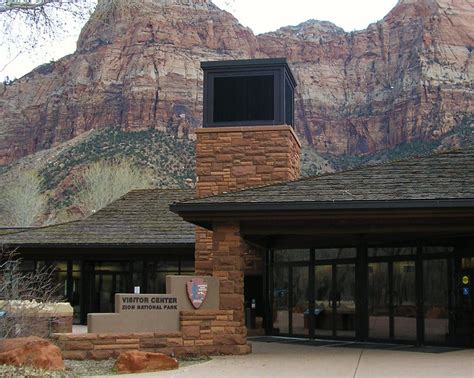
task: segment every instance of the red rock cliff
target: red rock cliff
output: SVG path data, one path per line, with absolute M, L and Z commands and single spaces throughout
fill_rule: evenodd
M 219 9 L 209 0 L 146 0 L 139 5 L 120 0 L 113 6 L 99 7 L 81 32 L 76 52 L 54 63 L 41 66 L 11 85 L 0 87 L 0 164 L 6 164 L 26 155 L 57 145 L 93 128 L 118 126 L 125 130 L 152 128 L 163 130 L 181 137 L 193 137 L 193 130 L 201 125 L 201 92 L 202 78 L 199 62 L 205 60 L 287 56 L 299 82 L 297 104 L 297 130 L 305 141 L 321 152 L 358 154 L 378 151 L 417 139 L 443 138 L 467 116 L 472 117 L 474 110 L 474 36 L 474 8 L 469 0 L 403 0 L 380 22 L 370 25 L 366 30 L 348 33 L 330 23 L 314 21 L 257 36 L 239 24 L 232 15 Z

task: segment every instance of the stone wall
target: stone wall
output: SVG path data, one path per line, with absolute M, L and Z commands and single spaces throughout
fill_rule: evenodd
M 28 301 L 19 301 L 0 300 L 0 309 L 7 313 L 7 317 L 6 321 L 11 324 L 23 324 L 32 330 L 32 335 L 41 337 L 48 336 L 54 333 L 61 333 L 72 332 L 73 318 L 73 308 L 68 302 L 40 303 Z
M 219 278 L 220 282 L 220 310 L 233 310 L 234 320 L 240 322 L 241 327 L 245 325 L 244 316 L 244 270 L 245 254 L 248 250 L 247 245 L 240 235 L 240 228 L 238 222 L 225 222 L 213 224 L 213 248 L 212 250 L 213 276 Z
M 291 127 L 286 125 L 273 126 L 206 128 L 197 130 L 196 158 L 197 196 L 202 197 L 233 191 L 297 179 L 300 175 L 300 168 L 301 146 L 299 140 Z M 196 231 L 195 260 L 195 267 L 197 275 L 212 275 L 213 263 L 212 248 L 212 232 L 198 227 Z M 260 274 L 262 265 L 261 254 L 255 250 L 246 249 L 243 269 L 246 274 Z
M 300 143 L 291 126 L 281 125 L 279 126 L 227 127 L 217 128 L 205 128 L 197 130 L 196 159 L 197 193 L 201 197 L 279 182 L 297 179 L 300 174 Z
M 32 336 L 37 336 L 42 337 L 49 336 L 55 333 L 65 333 L 72 332 L 73 322 L 73 315 L 37 315 L 29 317 L 29 316 L 22 314 L 18 318 L 18 323 L 22 323 L 26 325 L 32 329 Z M 14 316 L 10 315 L 10 322 L 16 321 Z
M 52 333 L 59 333 L 72 332 L 73 324 L 73 315 L 57 315 L 59 316 L 54 316 L 49 318 L 48 322 L 50 325 L 50 329 Z
M 211 355 L 230 354 L 237 355 L 250 353 L 251 349 L 246 340 L 246 330 L 241 321 L 234 319 L 234 310 L 197 310 L 195 311 L 180 311 L 180 318 L 181 331 L 169 333 L 115 333 L 65 334 L 59 333 L 53 335 L 53 340 L 62 350 L 63 358 L 80 360 L 87 359 L 99 360 L 117 357 L 123 351 L 137 350 L 163 353 L 174 356 L 191 355 Z

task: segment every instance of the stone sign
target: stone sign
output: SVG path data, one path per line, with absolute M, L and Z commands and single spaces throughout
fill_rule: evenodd
M 119 295 L 119 301 L 120 313 L 124 313 L 130 311 L 148 311 L 152 310 L 159 311 L 178 310 L 178 301 L 176 297 L 168 296 L 170 297 L 164 297 L 159 295 L 148 297 L 150 296 L 136 295 Z
M 171 332 L 179 330 L 179 302 L 177 297 L 167 294 L 115 294 L 115 313 L 92 314 L 88 314 L 88 333 L 94 333 L 141 332 Z
M 166 281 L 167 294 L 115 294 L 115 313 L 104 313 L 88 314 L 88 333 L 107 333 L 174 332 L 180 330 L 179 321 L 179 312 L 196 308 L 211 310 L 219 310 L 219 280 L 214 277 L 176 276 L 167 276 Z M 190 289 L 191 297 L 188 297 L 188 289 Z

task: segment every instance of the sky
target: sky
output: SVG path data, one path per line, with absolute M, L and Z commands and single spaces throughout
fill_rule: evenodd
M 370 24 L 383 18 L 396 4 L 398 0 L 246 0 L 212 0 L 216 5 L 232 13 L 242 25 L 249 27 L 257 34 L 275 30 L 283 26 L 296 25 L 309 19 L 314 19 L 332 22 L 347 31 L 360 30 L 365 28 Z M 7 76 L 11 79 L 18 78 L 29 72 L 37 66 L 52 60 L 57 60 L 63 56 L 74 52 L 78 35 L 84 23 L 79 21 L 72 22 L 68 22 L 68 32 L 55 40 L 43 44 L 40 48 L 19 54 L 19 50 L 12 46 L 0 45 L 0 79 L 4 80 Z
M 347 31 L 360 30 L 365 28 L 370 24 L 383 18 L 396 4 L 398 0 L 213 0 L 213 2 L 221 8 L 229 11 L 245 26 L 249 27 L 257 34 L 275 30 L 283 26 L 296 25 L 309 19 L 316 19 L 322 21 L 330 21 Z

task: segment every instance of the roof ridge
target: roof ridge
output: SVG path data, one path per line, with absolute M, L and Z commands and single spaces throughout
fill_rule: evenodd
M 146 191 L 168 191 L 172 192 L 181 191 L 191 191 L 196 189 L 190 188 L 185 188 L 187 189 L 177 187 L 175 188 L 151 188 L 133 189 L 131 190 L 125 194 L 124 195 L 129 194 L 127 193 Z
M 18 230 L 20 231 L 13 233 L 16 234 L 20 234 L 45 230 L 46 229 L 67 225 L 75 223 L 78 223 L 88 218 L 84 218 L 84 219 L 75 220 L 67 222 L 55 224 L 44 225 L 36 227 L 32 227 L 24 229 Z
M 102 212 L 104 213 L 109 210 L 114 208 L 114 206 L 118 206 L 117 205 L 120 200 L 124 200 L 125 197 L 132 193 L 145 192 L 158 191 L 163 192 L 161 191 L 171 192 L 175 193 L 179 191 L 184 191 L 189 189 L 173 188 L 168 188 L 164 189 L 156 188 L 150 188 L 146 189 L 142 188 L 143 189 L 133 189 L 127 192 L 118 198 L 109 203 L 100 209 L 94 212 L 85 218 L 81 219 L 82 220 L 90 219 L 91 218 Z

